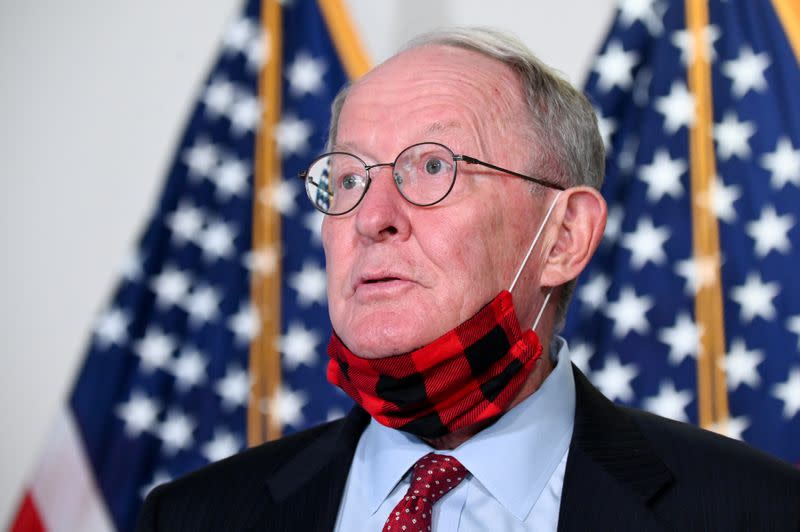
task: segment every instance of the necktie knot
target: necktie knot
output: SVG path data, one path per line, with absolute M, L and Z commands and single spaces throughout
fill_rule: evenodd
M 458 460 L 453 457 L 429 453 L 418 460 L 411 470 L 411 483 L 405 495 L 391 512 L 384 527 L 384 532 L 407 532 L 418 531 L 427 532 L 431 530 L 431 513 L 433 504 L 458 485 L 464 478 L 468 471 Z

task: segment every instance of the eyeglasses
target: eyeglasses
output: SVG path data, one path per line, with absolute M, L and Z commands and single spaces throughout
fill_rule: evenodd
M 404 199 L 415 205 L 424 207 L 431 206 L 443 200 L 453 188 L 456 178 L 458 161 L 480 165 L 553 189 L 564 190 L 563 186 L 496 166 L 467 155 L 458 155 L 444 145 L 434 142 L 424 142 L 409 146 L 400 152 L 394 162 L 369 165 L 355 155 L 345 152 L 330 152 L 317 157 L 306 170 L 299 173 L 299 177 L 304 181 L 308 197 L 316 209 L 328 215 L 343 215 L 356 208 L 366 193 L 371 183 L 370 169 L 391 166 L 394 184 Z

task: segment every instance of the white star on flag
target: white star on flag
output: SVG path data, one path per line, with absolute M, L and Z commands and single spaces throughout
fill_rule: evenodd
M 227 369 L 225 376 L 218 381 L 215 387 L 215 391 L 221 398 L 223 407 L 230 410 L 240 406 L 246 406 L 250 394 L 251 382 L 250 375 L 237 366 L 232 366 Z
M 223 200 L 227 200 L 233 196 L 242 196 L 249 187 L 250 164 L 233 158 L 225 158 L 213 172 L 213 181 L 216 187 L 217 196 Z
M 197 178 L 209 178 L 217 163 L 219 157 L 217 148 L 210 142 L 199 137 L 195 142 L 192 147 L 185 150 L 182 155 L 182 161 L 187 165 L 189 177 Z
M 605 52 L 596 59 L 593 69 L 598 75 L 598 86 L 602 91 L 607 91 L 616 86 L 626 91 L 633 84 L 633 76 L 632 71 L 638 60 L 638 54 L 631 51 L 625 51 L 622 45 L 619 41 L 612 41 L 607 47 Z
M 612 119 L 604 117 L 596 108 L 595 111 L 598 129 L 601 135 L 606 152 L 610 151 L 612 146 L 611 141 L 612 136 L 617 127 L 616 122 Z
M 262 188 L 259 193 L 259 201 L 276 210 L 283 216 L 291 216 L 297 211 L 296 197 L 299 191 L 299 184 L 293 180 L 279 179 L 273 183 Z
M 741 338 L 737 338 L 732 341 L 729 349 L 724 359 L 720 361 L 721 366 L 725 369 L 728 388 L 731 391 L 735 391 L 742 384 L 746 384 L 751 388 L 755 389 L 760 385 L 761 381 L 757 368 L 760 363 L 764 360 L 764 354 L 760 349 L 748 350 L 745 341 Z
M 125 423 L 125 431 L 128 436 L 133 437 L 137 437 L 142 433 L 149 430 L 155 425 L 159 410 L 159 406 L 158 402 L 148 397 L 144 394 L 138 391 L 133 391 L 128 401 L 117 406 L 116 413 Z
M 207 285 L 199 285 L 184 300 L 183 305 L 189 316 L 191 323 L 196 326 L 206 323 L 215 319 L 220 315 L 219 306 L 221 301 L 221 297 L 218 291 L 212 287 Z
M 718 219 L 722 221 L 730 224 L 735 222 L 737 217 L 733 203 L 741 196 L 741 191 L 739 187 L 735 185 L 726 186 L 718 176 L 712 182 L 712 189 L 710 193 L 706 193 L 697 199 L 705 208 L 710 206 L 711 210 Z
M 281 154 L 282 156 L 301 155 L 305 153 L 309 147 L 309 139 L 313 131 L 311 122 L 299 119 L 292 115 L 286 115 L 281 118 L 280 122 L 276 125 L 274 134 Z
M 141 370 L 145 373 L 151 373 L 157 369 L 163 368 L 167 363 L 176 347 L 177 343 L 173 337 L 164 333 L 161 329 L 156 326 L 151 326 L 146 332 L 144 337 L 135 344 L 134 351 L 141 361 Z
M 255 96 L 244 92 L 240 92 L 233 103 L 229 108 L 228 117 L 231 123 L 231 130 L 234 135 L 241 135 L 248 132 L 252 132 L 257 130 L 261 122 L 262 116 L 262 109 L 261 104 Z
M 647 410 L 661 416 L 669 418 L 677 421 L 688 422 L 689 420 L 685 409 L 693 401 L 693 393 L 687 390 L 677 390 L 673 382 L 669 380 L 664 380 L 660 383 L 658 395 L 643 399 L 643 407 Z
M 650 218 L 643 218 L 638 221 L 637 226 L 634 232 L 623 235 L 621 245 L 631 252 L 631 264 L 636 270 L 640 269 L 649 262 L 658 265 L 666 262 L 666 255 L 663 248 L 664 244 L 670 237 L 670 230 L 665 226 L 656 228 Z
M 234 240 L 236 236 L 235 230 L 223 220 L 218 220 L 209 223 L 208 225 L 198 238 L 198 244 L 207 260 L 212 260 L 228 258 L 234 253 Z
M 229 27 L 223 38 L 223 45 L 226 52 L 231 53 L 240 53 L 246 51 L 252 40 L 256 37 L 259 32 L 259 28 L 250 18 L 242 17 L 233 22 Z
M 622 230 L 622 226 L 624 218 L 624 211 L 617 205 L 609 207 L 607 218 L 606 225 L 603 237 L 604 242 L 613 243 L 617 241 Z
M 792 368 L 786 381 L 782 383 L 775 384 L 772 389 L 772 395 L 780 400 L 784 403 L 783 415 L 786 419 L 790 419 L 794 417 L 800 409 L 800 366 Z
M 791 140 L 787 137 L 783 136 L 778 139 L 775 151 L 766 153 L 761 158 L 760 163 L 762 167 L 771 172 L 771 185 L 774 189 L 779 190 L 783 188 L 788 182 L 796 186 L 800 186 L 800 149 L 795 150 Z
M 289 82 L 289 90 L 296 98 L 307 94 L 317 94 L 323 87 L 323 77 L 327 67 L 324 60 L 311 57 L 307 52 L 302 51 L 297 54 L 294 60 L 287 68 L 286 76 Z
M 301 390 L 293 391 L 288 387 L 282 385 L 271 398 L 264 398 L 261 402 L 260 409 L 269 416 L 278 420 L 281 425 L 288 425 L 297 428 L 301 427 L 306 421 L 302 411 L 309 400 L 308 395 Z
M 154 475 L 152 481 L 142 487 L 139 493 L 141 499 L 145 499 L 148 494 L 155 488 L 162 484 L 163 484 L 172 480 L 172 477 L 162 470 L 157 470 Z
M 569 352 L 570 354 L 570 361 L 577 366 L 580 371 L 588 375 L 590 370 L 589 361 L 595 352 L 590 345 L 584 342 L 576 342 L 570 346 Z
M 794 218 L 789 214 L 778 216 L 773 206 L 769 205 L 764 207 L 758 220 L 748 223 L 746 227 L 747 234 L 755 241 L 755 251 L 758 256 L 762 258 L 768 255 L 770 251 L 774 250 L 785 254 L 791 250 L 791 244 L 788 235 L 789 230 L 795 225 Z
M 617 300 L 613 302 L 609 303 L 605 312 L 608 317 L 614 321 L 613 335 L 622 339 L 631 331 L 635 331 L 640 334 L 646 334 L 649 330 L 649 323 L 646 317 L 647 311 L 653 307 L 654 303 L 651 297 L 646 295 L 638 296 L 632 287 L 626 285 L 621 291 Z
M 681 60 L 684 65 L 692 64 L 697 58 L 697 47 L 692 32 L 688 30 L 679 30 L 672 33 L 671 42 L 681 51 Z M 700 50 L 701 56 L 709 62 L 713 62 L 716 58 L 716 52 L 713 44 L 721 37 L 721 31 L 716 25 L 710 25 L 701 29 L 700 34 L 701 46 Z
M 798 344 L 797 348 L 800 352 L 800 315 L 796 315 L 789 318 L 786 323 L 787 330 L 788 330 L 793 334 L 798 336 Z
M 180 351 L 178 356 L 169 365 L 166 369 L 175 377 L 176 388 L 180 391 L 185 391 L 193 387 L 203 383 L 206 379 L 206 369 L 207 362 L 204 356 L 196 349 L 186 346 Z
M 241 449 L 242 445 L 241 441 L 234 434 L 223 428 L 219 429 L 214 429 L 214 438 L 201 446 L 201 452 L 206 459 L 210 462 L 215 462 L 228 457 L 236 453 Z
M 664 130 L 671 134 L 676 132 L 682 127 L 691 127 L 694 123 L 696 115 L 696 103 L 694 97 L 688 90 L 684 81 L 674 81 L 671 86 L 670 94 L 655 99 L 655 107 L 658 112 L 664 116 Z
M 685 260 L 678 261 L 675 266 L 675 273 L 685 279 L 685 292 L 687 296 L 694 297 L 700 289 L 712 285 L 717 279 L 717 274 L 719 270 L 719 262 L 716 257 L 691 257 Z
M 228 328 L 234 333 L 237 343 L 245 345 L 250 343 L 261 331 L 261 319 L 258 309 L 252 304 L 248 302 L 244 302 L 236 313 L 228 320 Z
M 732 93 L 738 98 L 744 96 L 747 92 L 751 90 L 759 92 L 764 92 L 767 88 L 767 83 L 764 73 L 771 62 L 767 53 L 755 54 L 750 46 L 746 45 L 741 48 L 740 53 L 737 59 L 724 62 L 721 68 L 723 74 L 732 80 Z
M 663 25 L 661 20 L 664 8 L 660 3 L 657 3 L 653 0 L 621 0 L 618 5 L 620 22 L 625 26 L 629 26 L 638 20 L 641 21 L 652 35 L 659 35 L 663 30 Z
M 276 272 L 280 257 L 278 252 L 274 246 L 268 246 L 256 251 L 251 251 L 245 254 L 243 258 L 244 266 L 251 272 L 263 276 L 270 276 Z
M 703 333 L 702 326 L 698 326 L 686 312 L 682 312 L 677 315 L 675 324 L 672 327 L 662 328 L 658 335 L 659 341 L 669 346 L 669 362 L 674 365 L 680 364 L 688 357 L 697 357 L 698 342 Z
M 311 234 L 311 242 L 319 246 L 321 243 L 321 235 L 322 225 L 325 215 L 321 212 L 315 209 L 306 214 L 304 218 L 304 226 Z
M 151 284 L 151 288 L 154 292 L 156 296 L 156 303 L 163 308 L 179 304 L 184 298 L 190 286 L 189 278 L 187 274 L 171 266 L 167 266 L 160 274 L 153 278 Z
M 637 376 L 638 370 L 635 364 L 622 365 L 617 355 L 607 355 L 603 368 L 593 373 L 592 378 L 593 382 L 606 397 L 612 400 L 631 401 L 634 397 L 634 393 L 630 382 Z
M 192 434 L 197 425 L 195 421 L 189 416 L 177 409 L 173 409 L 168 412 L 166 418 L 158 427 L 156 431 L 157 436 L 162 440 L 163 444 L 162 448 L 166 454 L 173 455 L 178 451 L 186 449 L 191 446 L 193 441 Z
M 173 240 L 177 243 L 181 244 L 194 241 L 201 232 L 203 225 L 203 216 L 202 211 L 188 202 L 182 201 L 174 212 L 167 216 L 167 224 L 171 231 Z
M 743 322 L 748 323 L 752 321 L 755 317 L 760 317 L 768 321 L 775 317 L 775 308 L 772 301 L 780 291 L 780 285 L 774 282 L 768 283 L 763 282 L 759 274 L 751 271 L 743 285 L 734 286 L 731 290 L 730 298 L 740 305 L 740 318 Z
M 724 161 L 729 159 L 734 155 L 741 159 L 749 158 L 751 154 L 751 150 L 749 144 L 749 138 L 756 132 L 756 127 L 753 122 L 740 122 L 735 112 L 729 111 L 725 113 L 722 122 L 718 123 L 713 126 L 713 136 L 717 143 L 717 152 L 720 159 Z
M 244 51 L 244 55 L 246 56 L 248 69 L 253 72 L 259 72 L 262 66 L 264 65 L 271 54 L 270 41 L 267 37 L 268 32 L 260 28 L 251 38 Z
M 142 258 L 138 252 L 133 252 L 128 254 L 123 261 L 121 268 L 121 273 L 124 279 L 131 282 L 140 280 L 142 273 Z
M 313 262 L 308 261 L 303 264 L 302 270 L 294 273 L 289 276 L 288 284 L 297 294 L 297 299 L 300 306 L 307 307 L 315 303 L 324 305 L 326 301 L 327 280 L 325 271 Z
M 712 424 L 707 429 L 730 438 L 736 439 L 741 441 L 743 439 L 742 434 L 750 425 L 749 419 L 745 416 L 739 416 L 737 417 L 731 417 L 721 422 Z
M 333 407 L 328 410 L 326 417 L 326 421 L 329 422 L 334 421 L 341 418 L 346 414 L 345 411 L 337 407 Z
M 638 177 L 648 185 L 647 198 L 652 202 L 657 204 L 666 194 L 675 199 L 682 197 L 684 191 L 680 178 L 686 171 L 688 166 L 684 160 L 679 158 L 672 159 L 666 149 L 660 147 L 655 153 L 652 163 L 648 165 L 642 165 Z
M 578 297 L 589 309 L 594 310 L 599 309 L 607 300 L 607 292 L 611 284 L 607 276 L 600 274 L 595 274 L 588 282 L 584 283 L 578 291 Z
M 318 358 L 316 352 L 317 347 L 321 340 L 320 336 L 313 330 L 307 329 L 299 322 L 294 322 L 289 325 L 287 332 L 279 338 L 278 345 L 279 350 L 283 356 L 282 359 L 283 365 L 290 371 L 296 370 L 300 364 L 311 367 L 317 362 Z
M 215 78 L 207 86 L 203 96 L 202 100 L 205 105 L 207 116 L 214 118 L 225 115 L 234 101 L 235 89 L 232 83 L 225 79 L 219 78 Z
M 130 323 L 131 319 L 125 311 L 119 308 L 113 307 L 101 314 L 96 323 L 94 330 L 96 340 L 101 348 L 107 348 L 112 345 L 120 346 L 127 340 L 128 334 L 127 330 Z

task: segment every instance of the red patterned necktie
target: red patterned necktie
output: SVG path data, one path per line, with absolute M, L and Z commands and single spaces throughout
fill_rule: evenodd
M 418 460 L 411 470 L 411 483 L 406 494 L 395 507 L 390 514 L 383 528 L 383 532 L 427 532 L 431 530 L 433 504 L 455 487 L 463 480 L 468 471 L 458 460 L 453 457 L 429 453 Z

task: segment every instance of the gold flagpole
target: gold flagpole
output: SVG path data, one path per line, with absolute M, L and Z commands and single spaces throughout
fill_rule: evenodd
M 796 59 L 800 64 L 800 3 L 796 0 L 773 0 L 773 4 L 789 41 L 793 49 Z
M 706 428 L 714 428 L 724 434 L 729 413 L 724 358 L 726 353 L 720 265 L 719 234 L 717 219 L 712 207 L 711 199 L 716 179 L 716 164 L 712 135 L 713 107 L 710 60 L 706 45 L 706 33 L 708 26 L 708 6 L 706 0 L 686 0 L 687 27 L 693 43 L 688 72 L 689 87 L 696 103 L 697 117 L 689 132 L 692 209 L 693 249 L 696 270 L 713 264 L 713 278 L 699 282 L 695 300 L 695 316 L 699 332 L 697 364 L 697 377 L 699 416 L 700 425 Z
M 281 221 L 279 212 L 259 200 L 259 191 L 271 189 L 280 178 L 280 156 L 273 134 L 274 128 L 280 118 L 281 95 L 282 39 L 281 9 L 278 0 L 262 0 L 261 16 L 266 52 L 266 61 L 259 78 L 259 100 L 262 106 L 262 121 L 256 139 L 253 204 L 253 233 L 252 252 L 256 262 L 260 256 L 280 256 Z M 275 341 L 280 335 L 281 283 L 281 268 L 279 258 L 272 273 L 266 275 L 251 267 L 251 299 L 257 310 L 261 322 L 260 333 L 251 341 L 249 369 L 252 383 L 247 420 L 248 445 L 255 445 L 281 436 L 281 426 L 279 421 L 268 415 L 269 400 L 276 396 L 281 384 L 280 358 Z
M 256 262 L 259 256 L 276 257 L 274 270 L 268 275 L 259 274 L 257 267 L 252 269 L 251 299 L 257 310 L 261 321 L 260 333 L 251 341 L 249 369 L 252 382 L 247 421 L 248 445 L 252 446 L 281 436 L 281 423 L 270 412 L 270 403 L 281 387 L 281 372 L 280 355 L 277 346 L 281 325 L 281 222 L 280 213 L 259 200 L 259 191 L 272 189 L 281 178 L 280 156 L 273 134 L 274 129 L 280 118 L 281 101 L 282 17 L 279 0 L 262 0 L 261 18 L 267 53 L 267 60 L 259 78 L 259 98 L 263 108 L 261 126 L 257 135 L 253 205 L 253 236 L 252 249 Z M 320 8 L 338 53 L 351 80 L 360 77 L 369 69 L 369 61 L 346 10 L 340 0 L 319 0 Z

